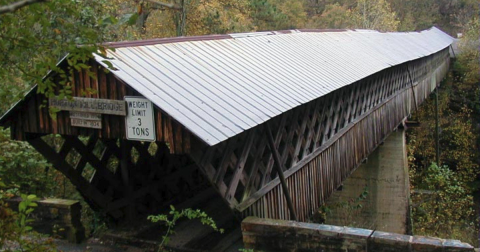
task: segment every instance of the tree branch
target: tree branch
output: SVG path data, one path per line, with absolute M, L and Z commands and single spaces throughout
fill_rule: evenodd
M 181 10 L 182 8 L 182 7 L 174 3 L 166 3 L 154 0 L 143 0 L 147 2 L 148 2 L 165 7 L 172 9 L 174 9 Z
M 3 6 L 0 7 L 0 15 L 7 13 L 10 13 L 16 11 L 16 10 L 29 5 L 42 2 L 44 2 L 47 0 L 21 0 L 23 1 L 19 1 Z

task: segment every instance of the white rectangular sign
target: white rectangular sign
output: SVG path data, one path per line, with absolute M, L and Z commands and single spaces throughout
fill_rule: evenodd
M 127 139 L 131 140 L 146 141 L 155 141 L 155 125 L 152 102 L 142 97 L 124 97 L 127 104 L 127 115 L 125 120 L 126 126 L 126 133 Z

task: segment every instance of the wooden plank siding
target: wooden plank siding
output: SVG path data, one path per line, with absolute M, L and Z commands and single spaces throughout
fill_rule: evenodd
M 126 139 L 125 126 L 125 120 L 123 116 L 102 114 L 102 129 L 96 129 L 77 127 L 72 127 L 70 123 L 69 111 L 61 111 L 56 114 L 56 121 L 50 116 L 48 106 L 38 107 L 46 100 L 44 96 L 40 94 L 35 94 L 31 97 L 26 99 L 17 113 L 11 116 L 10 120 L 12 138 L 18 140 L 25 140 L 26 133 L 45 134 L 56 134 L 72 136 L 86 136 L 95 135 L 101 138 L 110 139 Z M 77 97 L 99 98 L 103 99 L 120 100 L 124 100 L 124 96 L 143 96 L 135 90 L 116 77 L 110 72 L 106 72 L 104 67 L 100 65 L 94 60 L 90 60 L 88 63 L 91 67 L 91 74 L 97 77 L 93 78 L 84 70 L 80 72 L 76 71 L 71 79 L 72 92 L 72 96 Z M 190 148 L 190 140 L 191 134 L 188 130 L 157 107 L 155 106 L 154 116 L 155 120 L 157 142 L 167 142 L 170 147 L 171 153 L 180 154 L 189 152 Z
M 313 101 L 284 113 L 268 121 L 271 128 L 277 149 L 286 168 L 284 172 L 298 220 L 304 221 L 322 205 L 326 199 L 362 162 L 415 108 L 414 98 L 417 104 L 421 104 L 446 74 L 449 66 L 449 53 L 447 48 L 438 53 L 413 61 L 389 68 Z M 228 205 L 239 213 L 240 217 L 255 216 L 264 218 L 289 219 L 290 214 L 276 172 L 272 168 L 274 164 L 271 151 L 268 149 L 264 123 L 215 146 L 209 147 L 199 142 L 192 143 L 191 156 Z M 411 83 L 408 76 L 407 68 L 411 72 L 415 97 L 413 95 Z

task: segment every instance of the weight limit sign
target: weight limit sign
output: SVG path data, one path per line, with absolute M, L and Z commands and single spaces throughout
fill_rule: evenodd
M 126 135 L 128 140 L 147 141 L 155 141 L 155 124 L 153 112 L 153 107 L 152 102 L 147 99 L 140 97 L 124 97 L 127 104 L 127 115 L 125 120 L 126 124 Z

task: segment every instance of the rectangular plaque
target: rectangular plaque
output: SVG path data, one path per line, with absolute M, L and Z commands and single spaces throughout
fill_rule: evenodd
M 89 98 L 73 97 L 73 100 L 65 99 L 49 98 L 49 106 L 61 110 L 96 113 L 105 114 L 119 115 L 126 116 L 126 110 L 125 101 L 121 100 L 113 100 L 105 99 Z
M 81 112 L 75 111 L 71 111 L 69 112 L 70 118 L 84 119 L 91 120 L 101 120 L 101 114 L 95 113 Z
M 128 113 L 125 118 L 126 128 L 126 135 L 128 140 L 147 141 L 155 141 L 155 122 L 153 112 L 154 111 L 153 107 L 152 102 L 145 98 L 141 97 L 125 97 L 128 109 Z
M 102 125 L 101 120 L 90 120 L 74 118 L 71 118 L 71 125 L 75 127 L 83 127 L 88 128 L 101 129 L 102 127 Z

